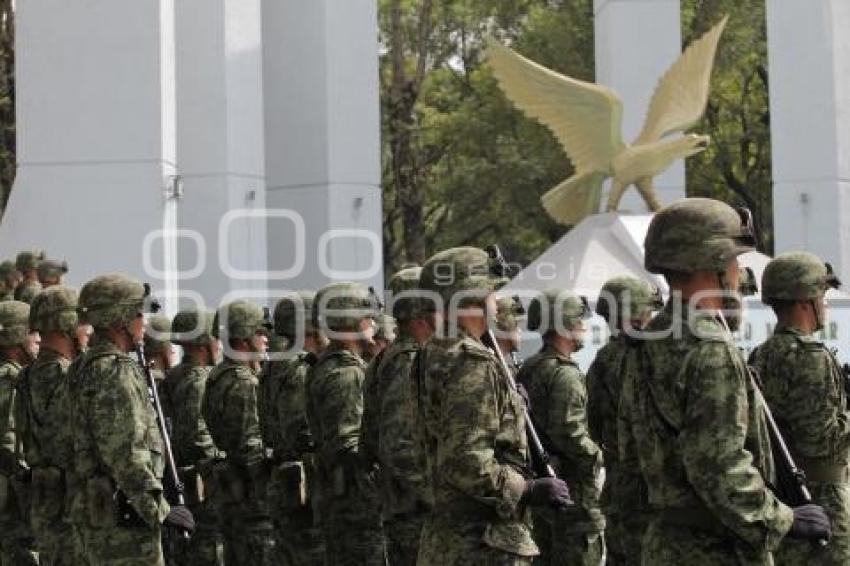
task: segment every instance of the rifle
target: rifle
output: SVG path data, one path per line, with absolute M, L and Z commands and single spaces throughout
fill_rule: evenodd
M 144 371 L 150 394 L 151 400 L 156 417 L 157 425 L 162 438 L 167 470 L 174 489 L 174 495 L 177 505 L 181 506 L 185 506 L 184 486 L 179 477 L 168 432 L 155 381 L 144 353 L 144 349 L 142 344 L 136 344 L 135 349 L 139 363 Z M 183 531 L 180 535 L 187 540 L 191 537 L 189 531 Z

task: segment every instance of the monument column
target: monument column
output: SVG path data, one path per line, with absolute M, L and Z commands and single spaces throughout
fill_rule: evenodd
M 354 279 L 382 289 L 382 249 L 380 169 L 377 6 L 375 0 L 263 0 L 263 27 L 265 138 L 268 220 L 268 264 L 274 279 L 284 288 L 315 287 L 333 279 Z
M 681 53 L 680 0 L 594 0 L 594 12 L 596 71 L 596 82 L 613 88 L 622 98 L 624 107 L 623 134 L 627 143 L 631 143 L 641 130 L 651 98 L 658 80 Z M 655 186 L 664 204 L 685 196 L 685 169 L 683 160 L 679 160 L 655 179 Z M 620 209 L 636 212 L 646 212 L 646 206 L 634 189 L 630 188 L 626 193 Z
M 796 249 L 804 249 L 819 254 L 835 265 L 844 280 L 850 278 L 850 188 L 850 27 L 850 6 L 845 0 L 824 0 L 820 2 L 798 2 L 791 0 L 768 0 L 766 5 L 769 57 L 769 77 L 773 178 L 774 237 L 776 253 Z
M 159 288 L 173 284 L 147 270 L 145 258 L 162 275 L 174 257 L 166 238 L 154 237 L 159 229 L 170 229 L 169 219 L 173 217 L 165 193 L 175 174 L 174 0 L 27 0 L 16 4 L 16 33 L 17 177 L 0 229 L 0 256 L 11 257 L 23 247 L 43 246 L 51 257 L 66 258 L 70 265 L 69 282 L 78 285 L 95 275 L 119 271 L 143 277 Z M 147 241 L 150 254 L 143 253 Z

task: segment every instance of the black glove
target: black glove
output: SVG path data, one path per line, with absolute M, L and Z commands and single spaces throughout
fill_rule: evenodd
M 812 540 L 821 540 L 828 541 L 831 537 L 831 523 L 829 518 L 821 506 L 812 504 L 806 504 L 793 509 L 794 520 L 790 530 L 788 536 L 792 538 Z
M 191 534 L 195 528 L 195 522 L 191 512 L 187 507 L 180 505 L 172 507 L 164 522 L 168 525 L 189 533 Z
M 536 507 L 548 506 L 554 508 L 563 508 L 573 503 L 566 482 L 557 478 L 539 478 L 541 479 L 528 480 L 521 501 L 531 506 Z

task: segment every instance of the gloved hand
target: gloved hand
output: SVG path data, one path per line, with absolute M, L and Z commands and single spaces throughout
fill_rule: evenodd
M 794 538 L 812 540 L 829 540 L 831 536 L 831 523 L 829 518 L 821 506 L 812 504 L 806 504 L 793 509 L 794 519 L 790 530 L 787 536 Z
M 541 478 L 527 481 L 521 501 L 531 506 L 536 507 L 548 506 L 554 508 L 561 508 L 573 504 L 566 481 L 556 478 Z
M 191 534 L 195 529 L 195 523 L 194 518 L 190 510 L 186 506 L 178 505 L 172 507 L 164 522 L 168 525 L 187 532 Z

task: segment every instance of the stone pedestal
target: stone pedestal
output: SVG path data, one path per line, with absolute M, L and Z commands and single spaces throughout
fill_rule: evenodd
M 596 67 L 596 82 L 614 88 L 622 98 L 624 107 L 623 124 L 624 139 L 631 144 L 642 128 L 651 98 L 658 80 L 681 53 L 680 0 L 594 0 L 594 12 Z M 655 184 L 664 205 L 685 196 L 685 163 L 680 160 L 672 165 L 665 173 L 655 178 Z M 644 212 L 647 208 L 633 186 L 626 193 L 621 205 L 623 211 Z

